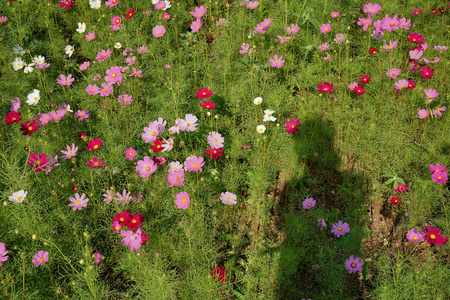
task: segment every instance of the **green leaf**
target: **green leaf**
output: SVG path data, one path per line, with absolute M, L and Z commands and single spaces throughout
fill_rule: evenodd
M 362 267 L 363 267 L 362 273 L 364 281 L 365 280 L 367 280 L 367 268 L 371 261 L 367 261 L 369 262 L 364 263 Z
M 235 290 L 233 290 L 233 292 L 234 296 L 238 299 L 244 299 L 244 295 L 240 293 Z
M 393 186 L 395 190 L 396 189 L 397 189 L 399 183 L 396 181 L 395 182 Z
M 390 179 L 384 183 L 386 184 L 384 185 L 392 184 L 390 183 L 394 182 L 394 179 L 390 178 L 392 179 Z
M 401 178 L 397 178 L 397 181 L 402 184 L 405 185 L 405 183 L 403 179 Z

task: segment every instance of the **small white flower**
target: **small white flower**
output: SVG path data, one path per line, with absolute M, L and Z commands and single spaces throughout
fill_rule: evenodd
M 74 51 L 74 47 L 69 45 L 68 44 L 65 48 L 65 52 L 70 58 L 71 56 L 72 55 Z
M 27 191 L 21 190 L 20 191 L 13 193 L 10 197 L 9 195 L 9 200 L 15 203 L 22 203 L 25 199 L 27 195 Z
M 18 54 L 23 56 L 25 53 L 25 52 L 21 46 L 17 44 L 13 49 L 16 55 L 18 55 Z
M 266 128 L 264 125 L 258 125 L 256 128 L 257 132 L 261 134 L 265 132 Z
M 264 98 L 259 97 L 256 97 L 253 102 L 254 102 L 255 105 L 258 105 L 262 103 L 263 99 Z
M 264 122 L 271 121 L 275 121 L 277 120 L 274 116 L 273 118 L 273 114 L 275 111 L 268 109 L 264 111 L 265 116 L 264 114 L 263 120 Z
M 20 58 L 15 58 L 15 59 L 12 64 L 13 64 L 13 67 L 15 71 L 22 69 L 25 65 L 25 62 Z
M 31 92 L 27 97 L 27 104 L 31 105 L 35 105 L 39 102 L 40 98 L 40 91 L 36 89 L 34 89 L 32 94 Z
M 32 62 L 36 65 L 44 64 L 45 62 L 45 57 L 40 55 L 41 56 L 38 56 L 34 57 Z
M 34 68 L 33 69 L 34 63 L 29 63 L 31 64 L 25 64 L 24 73 L 29 73 L 33 72 Z
M 78 24 L 78 28 L 75 30 L 79 33 L 84 33 L 86 29 L 86 25 L 83 21 L 83 23 L 79 22 Z
M 123 46 L 122 45 L 120 42 L 116 42 L 114 46 L 114 48 L 119 49 Z
M 90 0 L 89 3 L 91 8 L 94 9 L 99 9 L 101 6 L 101 0 Z

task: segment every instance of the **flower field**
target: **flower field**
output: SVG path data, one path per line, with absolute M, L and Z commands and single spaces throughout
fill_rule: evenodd
M 4 0 L 0 5 L 0 126 L 0 224 L 0 294 L 2 299 L 416 299 L 450 299 L 450 197 L 448 173 L 450 162 L 450 123 L 447 109 L 450 99 L 450 1 L 381 1 L 343 0 L 298 1 L 284 0 L 106 0 Z

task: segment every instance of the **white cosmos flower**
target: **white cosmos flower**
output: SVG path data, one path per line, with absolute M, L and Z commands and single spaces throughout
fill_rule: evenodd
M 13 193 L 10 197 L 9 195 L 9 200 L 13 202 L 15 203 L 13 204 L 22 203 L 25 199 L 26 197 L 28 192 L 23 190 L 20 190 L 20 191 Z
M 31 64 L 25 64 L 24 73 L 29 73 L 33 72 L 34 68 L 33 69 L 34 63 L 29 63 Z
M 36 89 L 34 89 L 32 93 L 30 93 L 27 97 L 27 104 L 31 105 L 35 105 L 39 102 L 40 98 L 40 91 Z
M 44 64 L 45 62 L 45 57 L 40 55 L 41 56 L 38 56 L 34 57 L 32 62 L 36 65 Z
M 19 54 L 23 56 L 25 53 L 25 52 L 21 46 L 17 44 L 13 49 L 16 55 L 18 55 Z
M 25 65 L 25 62 L 20 58 L 15 58 L 15 59 L 12 64 L 13 64 L 13 67 L 15 71 L 22 69 Z
M 75 30 L 79 33 L 84 33 L 86 29 L 86 25 L 83 21 L 83 23 L 79 22 L 78 24 L 78 28 Z
M 114 48 L 119 49 L 123 46 L 122 45 L 120 42 L 116 42 L 114 46 Z
M 264 98 L 259 97 L 256 97 L 253 102 L 254 102 L 255 105 L 258 105 L 262 103 L 263 99 Z
M 74 47 L 69 45 L 68 44 L 65 48 L 65 52 L 70 58 L 71 56 L 72 55 L 74 51 Z
M 275 111 L 268 109 L 264 111 L 265 116 L 264 114 L 263 120 L 264 122 L 271 121 L 276 121 L 276 118 L 272 116 Z
M 94 9 L 99 9 L 101 6 L 101 0 L 90 0 L 89 3 L 91 8 Z
M 256 128 L 257 132 L 261 134 L 265 132 L 266 128 L 264 125 L 258 125 Z

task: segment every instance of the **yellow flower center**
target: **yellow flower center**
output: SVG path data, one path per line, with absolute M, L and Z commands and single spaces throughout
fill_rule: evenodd
M 275 61 L 276 64 L 280 63 L 278 62 L 280 61 Z
M 196 163 L 192 166 L 197 167 L 198 167 L 198 164 Z
M 338 231 L 342 231 L 342 228 L 340 227 L 339 226 Z
M 114 73 L 111 75 L 114 79 L 116 76 L 116 74 Z
M 431 234 L 430 237 L 431 239 L 435 239 L 437 237 L 433 234 Z
M 182 202 L 186 202 L 187 200 L 188 199 L 184 198 L 183 197 Z
M 69 152 L 69 155 L 72 155 L 72 152 Z
M 19 201 L 23 200 L 22 199 L 22 197 L 20 196 L 16 199 Z
M 96 149 L 100 146 L 96 145 L 92 148 Z
M 161 34 L 163 32 L 159 31 L 158 30 L 158 34 Z
M 40 258 L 40 262 L 43 262 L 45 260 L 42 256 L 42 258 Z
M 417 240 L 418 239 L 416 235 L 415 237 L 414 235 L 413 240 Z
M 95 161 L 94 166 L 98 167 L 100 165 L 98 164 L 100 163 L 96 162 Z
M 131 156 L 134 154 L 131 152 L 128 153 L 130 157 Z
M 354 264 L 353 262 L 351 265 L 352 268 L 355 268 L 356 266 L 355 262 Z
M 309 203 L 306 205 L 310 206 L 313 204 Z
M 92 89 L 91 88 L 91 92 L 94 92 L 96 90 Z
M 28 130 L 30 130 L 34 129 L 30 126 L 29 128 L 28 126 Z
M 151 168 L 147 166 L 146 169 L 146 171 L 149 171 L 150 169 Z
M 180 180 L 180 177 L 176 177 L 175 180 L 178 181 Z
M 78 205 L 82 202 L 78 200 L 77 202 L 76 200 L 77 205 Z

